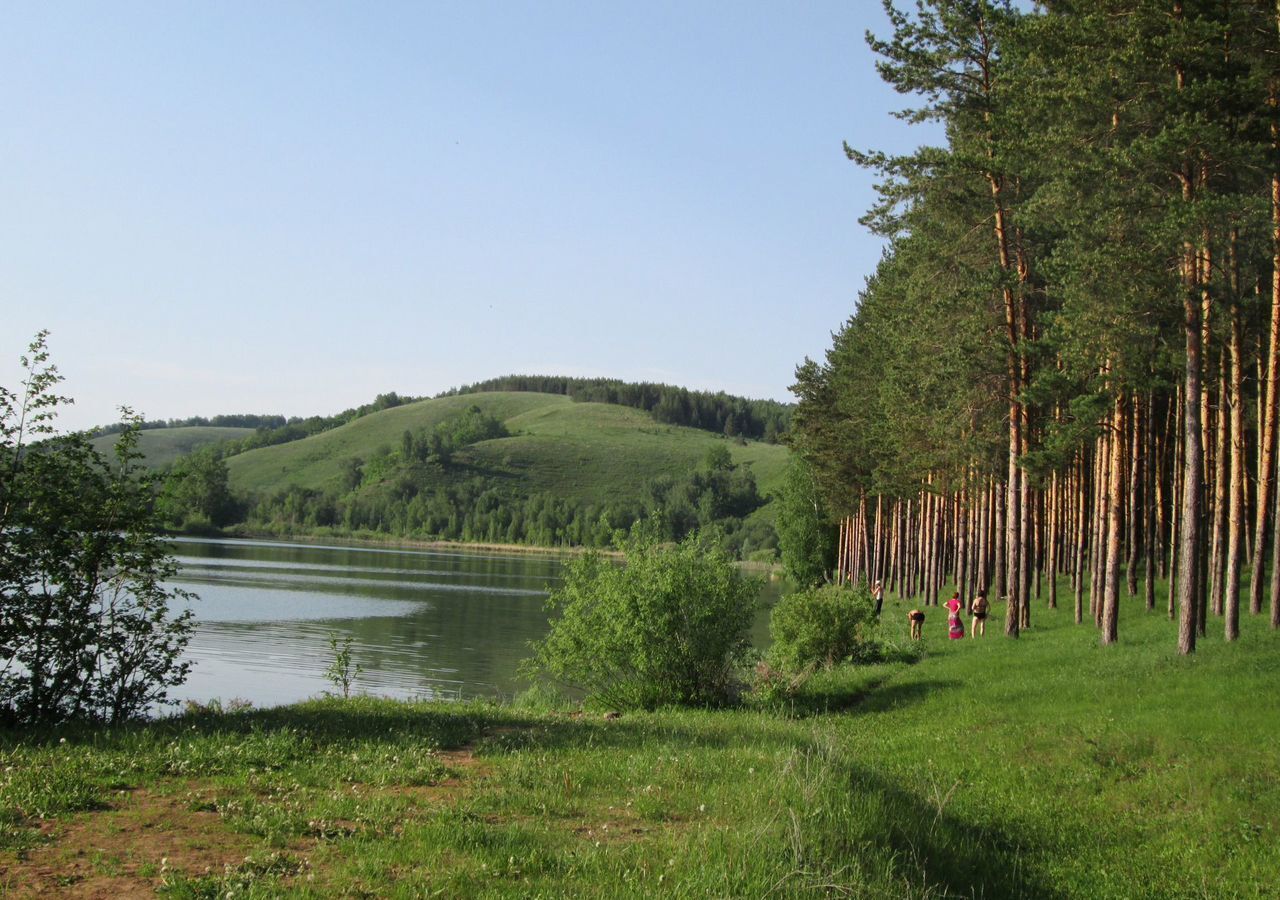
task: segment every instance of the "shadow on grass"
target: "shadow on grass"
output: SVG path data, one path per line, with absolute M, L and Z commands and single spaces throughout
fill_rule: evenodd
M 869 823 L 863 820 L 853 832 L 833 821 L 819 847 L 833 864 L 850 854 L 867 853 L 861 832 L 868 827 L 879 834 L 878 848 L 888 852 L 892 875 L 905 887 L 914 885 L 922 896 L 1058 898 L 1066 894 L 1037 871 L 1032 862 L 1051 849 L 1025 829 L 1015 832 L 1012 826 L 974 823 L 946 811 L 956 791 L 964 788 L 957 782 L 936 784 L 923 795 L 886 778 L 883 774 L 865 766 L 849 764 L 847 768 L 847 789 L 858 795 L 861 808 L 875 812 Z
M 19 746 L 36 747 L 61 744 L 90 746 L 101 751 L 127 745 L 143 736 L 154 741 L 180 736 L 189 739 L 215 734 L 228 735 L 289 731 L 309 737 L 318 744 L 376 740 L 420 740 L 447 750 L 478 740 L 498 717 L 493 707 L 402 702 L 370 698 L 316 700 L 288 706 L 232 712 L 205 711 L 111 727 L 74 723 L 49 728 L 0 730 L 0 750 Z
M 920 702 L 933 693 L 949 688 L 950 684 L 940 681 L 921 681 L 906 683 L 891 682 L 890 676 L 885 676 L 855 690 L 846 690 L 821 686 L 803 690 L 794 697 L 780 704 L 777 711 L 794 718 L 805 718 L 836 714 L 857 715 L 886 711 Z

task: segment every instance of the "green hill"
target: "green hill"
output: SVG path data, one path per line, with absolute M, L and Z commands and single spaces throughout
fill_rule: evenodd
M 713 445 L 727 445 L 735 462 L 750 464 L 762 494 L 779 486 L 789 451 L 782 446 L 749 441 L 745 446 L 697 429 L 659 424 L 646 412 L 616 405 L 575 402 L 564 396 L 519 392 L 493 392 L 425 400 L 365 416 L 339 428 L 297 441 L 247 452 L 227 459 L 233 489 L 254 494 L 290 485 L 320 490 L 339 488 L 342 478 L 341 461 L 354 457 L 370 460 L 381 448 L 396 448 L 404 431 L 431 428 L 474 405 L 505 424 L 513 436 L 479 443 L 468 449 L 464 458 L 471 471 L 482 470 L 520 479 L 530 491 L 552 491 L 569 499 L 592 501 L 611 496 L 637 496 L 654 477 L 692 470 Z
M 238 493 L 258 498 L 287 489 L 343 496 L 368 504 L 393 496 L 402 504 L 438 491 L 496 490 L 508 497 L 529 498 L 540 494 L 583 509 L 645 501 L 650 483 L 663 476 L 680 479 L 697 470 L 711 447 L 727 447 L 735 465 L 750 467 L 762 496 L 779 487 L 789 451 L 780 445 L 730 440 L 706 431 L 658 423 L 648 412 L 617 405 L 576 402 L 562 395 L 521 392 L 489 392 L 429 399 L 373 413 L 334 429 L 297 441 L 250 451 L 227 459 L 231 487 Z M 457 418 L 473 405 L 504 424 L 510 436 L 480 442 L 458 450 L 449 466 L 416 466 L 410 486 L 403 474 L 366 479 L 354 493 L 347 478 L 353 462 L 393 458 L 405 432 L 418 433 Z M 772 521 L 772 503 L 752 513 L 750 520 Z M 414 528 L 385 521 L 386 530 L 405 532 Z
M 242 438 L 254 432 L 252 428 L 206 426 L 188 426 L 182 427 L 145 429 L 139 433 L 139 449 L 143 455 L 143 463 L 150 468 L 160 468 L 169 464 L 179 457 L 190 453 L 203 447 L 223 441 Z M 108 434 L 95 437 L 91 443 L 99 452 L 110 455 L 118 438 L 119 434 Z

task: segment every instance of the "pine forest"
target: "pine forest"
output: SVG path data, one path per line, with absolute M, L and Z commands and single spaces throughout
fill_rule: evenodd
M 1004 629 L 1013 638 L 1032 623 L 1036 604 L 1072 604 L 1077 623 L 1092 622 L 1105 645 L 1118 640 L 1121 591 L 1145 597 L 1146 606 L 1177 621 L 1177 650 L 1188 655 L 1211 627 L 1235 640 L 1242 610 L 1280 627 L 1280 529 L 1276 528 L 1277 391 L 1280 372 L 1280 4 L 1249 2 L 1047 2 L 1032 11 L 990 0 L 935 0 L 906 13 L 887 5 L 892 27 L 869 37 L 881 76 L 904 96 L 902 118 L 939 129 L 944 141 L 903 156 L 846 145 L 849 160 L 878 174 L 877 200 L 862 222 L 889 240 L 882 260 L 822 361 L 807 360 L 798 368 L 792 442 L 809 464 L 829 513 L 840 522 L 838 566 L 844 578 L 883 579 L 890 590 L 931 604 L 952 578 L 966 603 L 979 591 L 1007 600 Z

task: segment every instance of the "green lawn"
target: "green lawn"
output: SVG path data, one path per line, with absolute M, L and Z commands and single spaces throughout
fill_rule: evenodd
M 1194 658 L 1176 657 L 1173 623 L 1128 601 L 1122 611 L 1120 645 L 1102 649 L 1093 627 L 1072 625 L 1069 610 L 1034 609 L 1034 627 L 1015 642 L 999 635 L 1000 607 L 985 640 L 946 641 L 943 615 L 930 612 L 921 662 L 839 670 L 817 676 L 794 701 L 774 708 L 630 713 L 609 721 L 598 713 L 536 712 L 501 706 L 326 701 L 273 710 L 197 716 L 107 732 L 77 730 L 0 736 L 0 893 L 90 886 L 117 893 L 158 886 L 179 897 L 220 895 L 589 897 L 1275 897 L 1280 864 L 1280 635 L 1246 614 L 1240 643 L 1223 644 L 1216 619 Z M 884 626 L 894 640 L 906 639 L 905 605 L 887 601 Z

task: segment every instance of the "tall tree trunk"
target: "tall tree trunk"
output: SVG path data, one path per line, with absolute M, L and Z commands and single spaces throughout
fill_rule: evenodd
M 1049 497 L 1049 513 L 1048 517 L 1049 533 L 1047 544 L 1048 553 L 1047 568 L 1049 583 L 1049 608 L 1057 609 L 1057 580 L 1059 560 L 1059 535 L 1061 527 L 1061 502 L 1059 473 L 1055 471 L 1052 475 Z
M 1230 330 L 1229 347 L 1231 372 L 1229 401 L 1230 405 L 1230 486 L 1224 608 L 1224 632 L 1226 640 L 1231 641 L 1238 637 L 1239 593 L 1239 571 L 1244 523 L 1242 511 L 1245 489 L 1245 475 L 1246 455 L 1244 443 L 1244 426 L 1242 390 L 1243 374 L 1241 323 L 1238 297 L 1233 296 L 1230 311 Z M 1232 269 L 1236 263 L 1234 246 L 1237 236 L 1232 232 Z
M 1226 398 L 1226 383 L 1225 360 L 1220 360 L 1217 392 L 1218 406 L 1214 431 L 1215 445 L 1213 473 L 1212 534 L 1212 546 L 1210 576 L 1210 600 L 1215 616 L 1223 613 L 1226 567 L 1228 468 L 1228 420 Z
M 991 569 L 993 576 L 993 593 L 991 599 L 1004 598 L 1007 593 L 1005 581 L 1006 569 L 1006 526 L 1005 521 L 1007 506 L 1004 494 L 1004 485 L 998 480 L 994 480 L 992 492 L 992 511 L 993 515 L 992 538 L 993 551 Z
M 1174 443 L 1174 467 L 1172 473 L 1171 522 L 1169 537 L 1169 589 L 1167 599 L 1168 617 L 1172 620 L 1176 615 L 1178 591 L 1178 575 L 1181 565 L 1179 558 L 1179 551 L 1182 534 L 1182 514 L 1185 472 L 1185 448 L 1184 421 L 1186 417 L 1184 409 L 1182 384 L 1175 387 L 1175 412 L 1172 436 Z
M 1179 616 L 1178 652 L 1185 655 L 1195 652 L 1198 614 L 1199 567 L 1202 547 L 1200 529 L 1203 468 L 1201 421 L 1201 351 L 1202 343 L 1200 298 L 1197 293 L 1197 265 L 1194 249 L 1188 244 L 1184 249 L 1183 269 L 1184 287 L 1184 335 L 1186 348 L 1184 379 L 1184 450 L 1182 503 L 1179 541 L 1178 602 Z M 1191 200 L 1191 175 L 1184 174 L 1184 200 Z
M 1137 592 L 1137 573 L 1140 548 L 1140 539 L 1139 528 L 1141 521 L 1139 514 L 1141 477 L 1144 469 L 1142 457 L 1143 446 L 1141 432 L 1147 411 L 1139 396 L 1134 396 L 1132 416 L 1130 416 L 1128 470 L 1129 484 L 1127 510 L 1128 555 L 1126 569 L 1127 592 L 1129 596 L 1135 596 Z
M 1144 517 L 1143 533 L 1145 570 L 1144 575 L 1144 597 L 1146 609 L 1151 612 L 1155 606 L 1156 548 L 1160 543 L 1157 529 L 1162 518 L 1159 508 L 1162 500 L 1157 488 L 1162 474 L 1156 442 L 1153 396 L 1149 391 L 1147 396 L 1144 438 L 1144 455 L 1146 459 L 1143 513 Z
M 1109 463 L 1110 459 L 1111 434 L 1105 432 L 1095 443 L 1094 463 L 1095 483 L 1094 499 L 1091 520 L 1092 533 L 1090 571 L 1090 615 L 1096 625 L 1101 625 L 1103 595 L 1105 583 L 1107 542 L 1109 521 L 1107 513 L 1111 488 Z
M 1259 614 L 1262 607 L 1262 582 L 1266 560 L 1266 540 L 1273 507 L 1272 490 L 1275 470 L 1276 430 L 1280 380 L 1280 170 L 1271 172 L 1270 195 L 1272 218 L 1272 280 L 1266 370 L 1265 401 L 1263 405 L 1263 424 L 1260 440 L 1260 459 L 1257 482 L 1256 518 L 1254 532 L 1254 563 L 1250 578 L 1249 601 L 1250 613 Z M 1269 103 L 1271 114 L 1271 133 L 1273 152 L 1280 154 L 1280 93 L 1274 80 L 1269 88 Z M 1280 31 L 1280 3 L 1277 3 L 1277 26 Z M 1274 606 L 1276 589 L 1272 586 L 1272 601 Z M 1276 558 L 1273 554 L 1272 565 L 1276 566 Z
M 1118 392 L 1114 402 L 1109 443 L 1109 460 L 1107 518 L 1106 569 L 1102 608 L 1100 641 L 1104 645 L 1114 644 L 1118 637 L 1118 611 L 1121 556 L 1121 545 L 1123 469 L 1126 446 L 1125 435 L 1125 401 L 1123 392 Z
M 1079 476 L 1077 483 L 1076 509 L 1077 523 L 1077 542 L 1075 548 L 1073 587 L 1074 591 L 1074 622 L 1079 625 L 1083 620 L 1083 600 L 1086 547 L 1088 542 L 1087 523 L 1087 501 L 1090 490 L 1086 476 L 1090 468 L 1086 463 L 1084 450 L 1081 450 L 1077 464 Z

